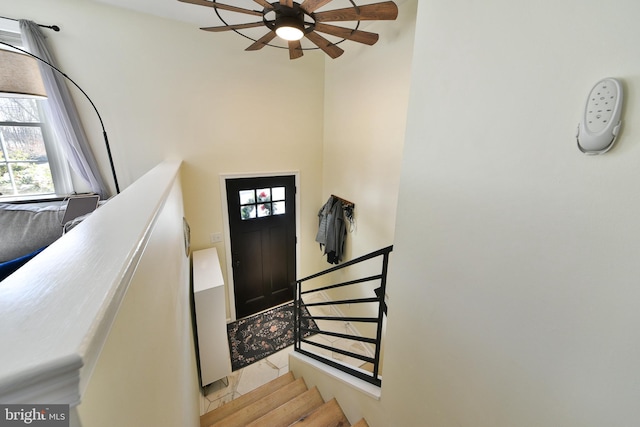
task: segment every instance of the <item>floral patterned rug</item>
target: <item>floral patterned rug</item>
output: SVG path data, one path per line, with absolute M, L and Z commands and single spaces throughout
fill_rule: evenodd
M 233 371 L 243 368 L 289 346 L 294 344 L 293 324 L 294 320 L 293 309 L 293 302 L 292 302 L 261 313 L 227 324 L 229 346 Z M 312 320 L 308 318 L 306 328 L 318 330 L 317 324 Z M 303 315 L 309 316 L 307 309 L 303 307 Z M 305 336 L 312 335 L 308 331 Z

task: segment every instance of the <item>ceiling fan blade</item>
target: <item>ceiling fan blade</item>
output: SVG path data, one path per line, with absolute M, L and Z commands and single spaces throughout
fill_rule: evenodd
M 290 59 L 293 60 L 293 59 L 297 59 L 303 56 L 303 52 L 301 44 L 299 40 L 295 41 L 288 41 Z
M 345 52 L 339 47 L 331 43 L 326 39 L 318 34 L 314 32 L 307 33 L 306 37 L 313 43 L 334 59 L 338 57 Z
M 246 9 L 215 2 L 204 0 L 179 0 L 179 1 L 191 4 L 199 5 L 209 7 L 231 11 L 235 12 L 248 14 L 256 16 L 262 16 L 262 12 Z
M 333 0 L 306 0 L 299 6 L 308 14 L 310 14 L 319 8 L 323 6 L 332 1 Z
M 259 4 L 265 8 L 268 9 L 273 9 L 273 7 L 270 3 L 265 0 L 254 0 L 254 2 Z
M 388 1 L 367 5 L 359 6 L 358 9 L 354 8 L 337 9 L 323 12 L 319 12 L 315 14 L 315 18 L 316 22 L 347 21 L 376 20 L 396 20 L 398 13 L 398 9 L 396 4 L 392 1 Z
M 212 27 L 205 27 L 199 29 L 211 32 L 220 32 L 239 29 L 253 28 L 263 26 L 264 24 L 261 20 L 261 22 L 248 23 L 244 24 L 236 24 L 224 26 Z
M 379 38 L 379 34 L 346 28 L 320 23 L 315 23 L 315 31 L 316 31 L 342 38 L 369 45 L 375 44 Z
M 272 31 L 269 31 L 269 32 L 259 39 L 254 43 L 244 50 L 249 51 L 251 51 L 260 50 L 272 40 L 276 37 L 276 33 Z
M 287 7 L 293 8 L 293 0 L 280 0 L 280 4 Z

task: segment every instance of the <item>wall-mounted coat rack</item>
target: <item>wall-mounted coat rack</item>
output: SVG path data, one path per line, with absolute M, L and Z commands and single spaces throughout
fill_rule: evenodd
M 336 199 L 340 201 L 342 205 L 344 215 L 350 225 L 349 228 L 349 232 L 353 232 L 355 228 L 355 216 L 354 218 L 355 203 L 352 202 L 338 196 L 332 194 L 331 197 Z
M 343 207 L 349 207 L 353 209 L 355 208 L 355 204 L 354 203 L 347 200 L 338 196 L 332 194 L 331 197 L 335 198 L 341 201 Z
M 319 225 L 318 232 L 315 239 L 320 245 L 320 247 L 327 256 L 327 261 L 331 264 L 337 264 L 341 261 L 344 250 L 344 244 L 347 233 L 345 218 L 349 223 L 352 230 L 355 223 L 354 212 L 355 204 L 338 196 L 332 195 L 319 211 Z

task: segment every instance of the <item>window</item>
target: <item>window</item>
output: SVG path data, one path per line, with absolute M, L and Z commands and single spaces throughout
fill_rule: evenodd
M 73 189 L 68 164 L 58 147 L 46 123 L 43 108 L 47 100 L 0 97 L 0 201 L 8 201 L 24 199 L 35 199 L 71 193 Z M 0 19 L 0 40 L 18 47 L 23 48 L 17 23 Z M 0 48 L 7 48 L 3 44 Z
M 240 205 L 240 214 L 242 219 L 246 220 L 265 217 L 275 215 L 281 215 L 285 213 L 285 187 L 274 187 L 272 188 L 266 188 L 246 190 L 239 191 Z
M 44 141 L 44 130 L 39 108 L 36 99 L 0 98 L 0 198 L 7 197 L 55 194 L 55 190 Z

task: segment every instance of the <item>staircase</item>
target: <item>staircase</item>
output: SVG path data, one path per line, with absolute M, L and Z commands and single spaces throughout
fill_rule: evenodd
M 348 427 L 350 424 L 335 398 L 325 403 L 316 387 L 308 389 L 302 377 L 296 380 L 290 372 L 201 416 L 200 421 L 201 427 L 290 427 Z M 368 427 L 366 420 L 362 419 L 353 427 Z

